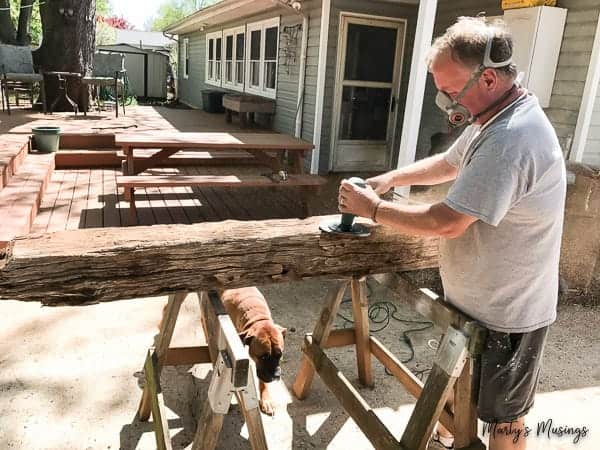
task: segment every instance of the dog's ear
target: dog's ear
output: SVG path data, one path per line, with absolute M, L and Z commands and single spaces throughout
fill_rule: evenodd
M 252 336 L 246 332 L 242 332 L 238 334 L 241 340 L 244 345 L 250 345 L 250 341 L 252 340 Z
M 277 330 L 281 332 L 284 339 L 286 337 L 287 329 L 287 328 L 282 327 L 278 325 L 276 325 Z

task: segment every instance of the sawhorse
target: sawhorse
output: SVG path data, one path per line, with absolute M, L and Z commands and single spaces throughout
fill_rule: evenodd
M 313 333 L 306 335 L 303 348 L 304 356 L 292 389 L 298 399 L 305 399 L 316 372 L 376 449 L 425 450 L 430 437 L 438 420 L 455 435 L 455 449 L 486 450 L 477 435 L 477 416 L 472 378 L 474 361 L 481 352 L 487 330 L 439 299 L 432 292 L 414 287 L 408 279 L 397 274 L 375 275 L 376 280 L 390 289 L 445 332 L 430 374 L 425 385 L 369 332 L 368 311 L 368 300 L 366 294 L 366 278 L 352 278 L 351 283 L 354 329 L 333 330 L 332 326 L 349 281 L 343 281 L 330 290 Z M 375 356 L 400 382 L 410 394 L 419 399 L 399 442 L 377 416 L 373 410 L 324 352 L 326 348 L 339 347 L 353 344 L 356 348 L 359 380 L 363 386 L 373 386 L 371 355 Z M 454 406 L 453 412 L 446 402 L 454 387 Z
M 156 441 L 158 450 L 171 450 L 172 448 L 165 412 L 165 406 L 160 383 L 160 374 L 164 366 L 212 363 L 213 369 L 207 397 L 204 403 L 192 446 L 192 450 L 210 450 L 215 449 L 225 414 L 229 411 L 232 396 L 235 394 L 247 424 L 251 446 L 255 450 L 266 450 L 267 446 L 259 409 L 257 392 L 248 354 L 230 318 L 215 291 L 199 293 L 202 323 L 208 346 L 169 348 L 180 307 L 188 294 L 178 293 L 170 296 L 163 317 L 156 347 L 149 349 L 144 366 L 146 382 L 138 411 L 139 421 L 147 421 L 152 413 Z

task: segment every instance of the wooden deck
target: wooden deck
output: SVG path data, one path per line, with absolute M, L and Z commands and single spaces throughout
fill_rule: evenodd
M 186 224 L 210 221 L 237 220 L 259 220 L 273 218 L 297 218 L 301 212 L 300 198 L 295 189 L 233 188 L 203 188 L 173 187 L 169 188 L 149 188 L 136 190 L 136 201 L 140 225 L 169 224 L 179 223 Z M 32 233 L 50 232 L 82 228 L 126 226 L 129 203 L 124 200 L 122 192 L 117 191 L 116 179 L 121 173 L 120 169 L 108 168 L 102 169 L 54 170 L 32 229 Z M 212 167 L 182 167 L 174 169 L 155 169 L 147 172 L 154 174 L 178 173 L 183 175 L 218 174 L 228 173 L 232 168 Z M 335 203 L 327 196 L 316 196 L 310 199 L 310 204 L 317 214 L 335 213 Z M 257 173 L 256 168 L 239 167 L 235 172 Z
M 65 168 L 57 163 L 39 206 L 23 205 L 23 211 L 33 208 L 33 224 L 30 232 L 35 233 L 84 228 L 126 226 L 129 206 L 116 186 L 116 177 L 122 173 L 116 149 L 79 147 L 75 144 L 57 155 L 56 161 L 69 161 Z M 75 116 L 71 113 L 60 113 L 45 115 L 19 108 L 10 116 L 0 114 L 0 136 L 4 145 L 0 145 L 1 189 L 11 178 L 15 184 L 14 174 L 26 159 L 34 159 L 36 155 L 27 155 L 27 141 L 33 126 L 46 125 L 59 125 L 64 133 L 82 136 L 82 142 L 89 136 L 103 139 L 121 133 L 144 131 L 182 132 L 221 131 L 240 133 L 239 123 L 226 124 L 224 114 L 211 114 L 197 110 L 175 109 L 160 107 L 138 106 L 127 109 L 127 116 L 116 119 L 109 111 L 101 115 Z M 188 224 L 208 221 L 239 220 L 259 220 L 273 218 L 294 218 L 301 214 L 300 196 L 295 188 L 206 188 L 172 187 L 139 189 L 135 192 L 140 225 L 169 224 L 177 223 Z M 145 174 L 178 173 L 182 175 L 224 175 L 228 174 L 259 175 L 273 172 L 268 168 L 231 161 L 227 166 L 205 165 L 201 167 L 188 165 L 167 169 L 150 169 Z M 337 213 L 337 189 L 343 174 L 328 175 L 328 181 L 319 194 L 309 197 L 309 207 L 313 215 Z M 98 167 L 75 164 L 70 159 L 84 158 L 86 162 L 98 159 L 98 153 L 106 164 Z M 260 133 L 265 130 L 256 129 L 243 131 Z M 12 236 L 0 229 L 1 235 Z

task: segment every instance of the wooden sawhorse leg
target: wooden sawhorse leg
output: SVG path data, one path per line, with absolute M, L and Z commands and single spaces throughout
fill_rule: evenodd
M 158 339 L 154 353 L 155 364 L 154 365 L 154 372 L 155 380 L 159 382 L 162 369 L 167 356 L 168 351 L 181 305 L 187 295 L 186 293 L 177 293 L 169 296 L 169 300 L 164 312 Z M 152 403 L 151 402 L 151 393 L 147 383 L 144 388 L 138 411 L 138 417 L 140 421 L 147 421 L 150 416 Z
M 215 292 L 199 292 L 202 324 L 208 344 L 209 353 L 214 366 L 208 397 L 204 404 L 191 450 L 212 450 L 216 445 L 223 421 L 224 415 L 228 412 L 232 395 L 236 395 L 248 428 L 250 442 L 252 450 L 268 450 L 260 413 L 256 386 L 248 352 L 241 341 L 233 323 Z
M 348 282 L 344 281 L 331 288 L 327 295 L 324 306 L 320 315 L 319 320 L 315 326 L 312 336 L 312 339 L 315 344 L 320 346 L 327 342 L 332 329 L 333 324 L 348 284 Z M 307 355 L 303 355 L 300 367 L 292 387 L 293 394 L 299 399 L 304 399 L 306 396 L 314 378 L 315 370 Z
M 354 330 L 331 330 L 332 323 L 340 303 L 346 284 L 337 286 L 329 292 L 326 303 L 313 335 L 307 333 L 303 347 L 304 357 L 292 389 L 298 399 L 305 398 L 315 371 L 373 445 L 378 449 L 425 450 L 436 423 L 440 420 L 445 427 L 455 434 L 455 449 L 484 450 L 483 445 L 477 437 L 477 426 L 473 387 L 470 368 L 473 358 L 480 354 L 480 347 L 486 330 L 467 317 L 423 293 L 394 274 L 389 277 L 375 277 L 378 281 L 399 294 L 427 318 L 446 331 L 430 375 L 424 385 L 374 337 L 369 336 L 367 307 L 364 279 L 352 279 Z M 346 345 L 356 345 L 360 382 L 367 385 L 372 384 L 371 355 L 375 356 L 401 383 L 418 400 L 400 442 L 377 416 L 373 410 L 325 353 L 323 349 Z M 446 405 L 456 383 L 454 414 Z
M 373 387 L 373 379 L 369 338 L 368 303 L 366 292 L 366 277 L 351 279 L 352 301 L 355 329 L 334 331 L 332 337 L 344 339 L 345 334 L 354 333 L 354 338 L 348 344 L 354 343 L 356 347 L 359 382 L 365 386 Z M 344 294 L 349 282 L 342 282 L 328 292 L 325 303 L 311 337 L 314 344 L 323 348 L 328 348 L 327 343 L 332 333 L 332 327 Z M 293 394 L 299 399 L 305 399 L 315 374 L 315 370 L 308 357 L 304 355 L 298 372 L 292 387 Z

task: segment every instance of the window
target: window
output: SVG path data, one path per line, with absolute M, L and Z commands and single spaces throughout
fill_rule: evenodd
M 236 42 L 235 53 L 236 55 L 235 70 L 236 78 L 235 76 L 237 86 L 241 86 L 243 89 L 244 83 L 244 64 L 245 42 L 245 32 L 241 32 L 236 34 L 235 42 Z
M 248 24 L 247 29 L 248 39 L 246 45 L 247 62 L 246 73 L 246 91 L 255 94 L 275 98 L 277 81 L 277 63 L 279 32 L 279 17 L 266 21 Z
M 184 38 L 183 43 L 183 52 L 182 50 L 183 58 L 183 75 L 186 80 L 189 76 L 189 38 Z
M 206 34 L 206 59 L 205 82 L 212 85 L 272 98 L 276 97 L 278 61 L 279 27 L 280 18 L 277 18 Z
M 222 56 L 222 50 L 223 33 L 220 31 L 213 33 L 206 34 L 206 75 L 205 77 L 206 83 L 221 86 Z
M 245 26 L 237 28 L 223 31 L 224 49 L 224 58 L 223 86 L 232 89 L 240 91 L 244 91 L 244 57 L 245 35 Z

